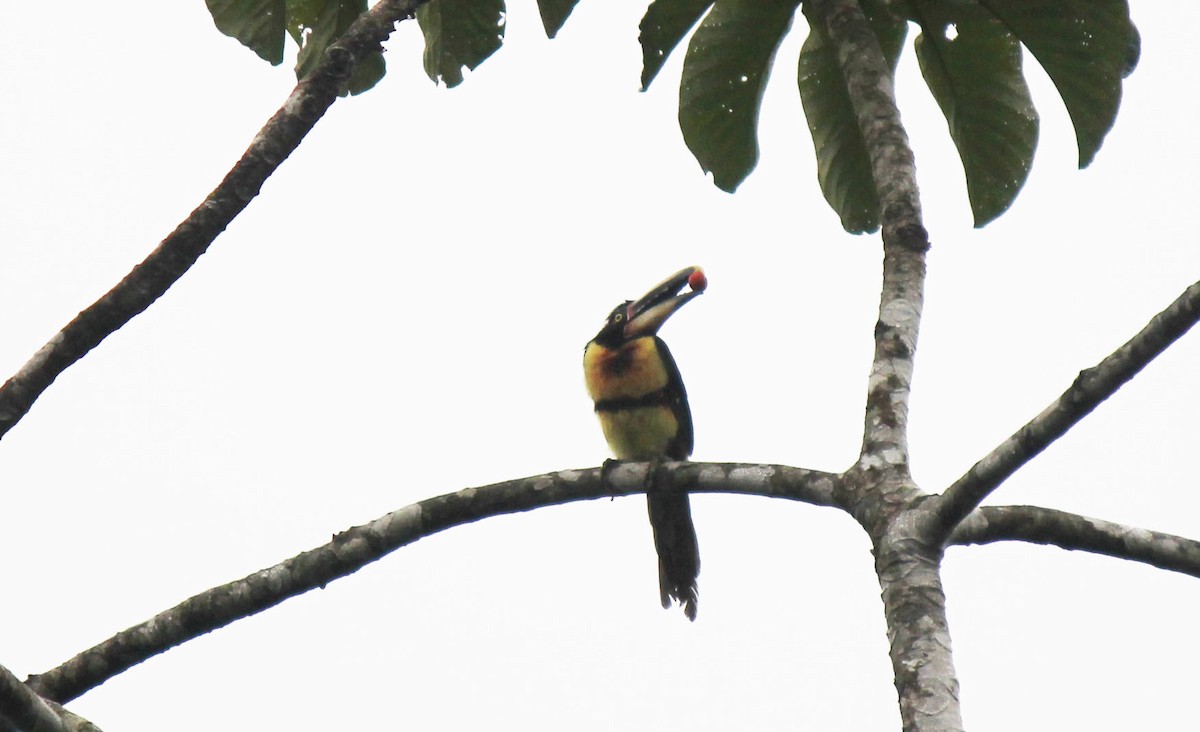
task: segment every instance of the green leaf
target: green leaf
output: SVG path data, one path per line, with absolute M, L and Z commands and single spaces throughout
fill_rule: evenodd
M 553 39 L 561 28 L 575 7 L 579 0 L 538 0 L 539 11 L 547 37 Z
M 358 95 L 372 88 L 382 79 L 386 72 L 386 64 L 383 54 L 379 52 L 369 54 L 357 64 L 347 84 L 347 91 L 352 95 Z
M 1115 121 L 1121 97 L 1121 79 L 1128 75 L 1136 65 L 1140 42 L 1137 32 L 1130 19 L 1127 0 L 977 0 L 1002 21 L 1030 51 L 1046 71 L 1058 89 L 1076 130 L 1080 168 L 1089 165 Z
M 286 0 L 287 20 L 287 27 L 288 31 L 298 46 L 303 47 L 306 30 L 316 27 L 327 4 L 327 0 Z
M 302 42 L 295 69 L 297 78 L 302 79 L 320 63 L 327 48 L 340 37 L 359 15 L 367 9 L 367 0 L 288 0 L 288 30 L 298 42 Z M 373 87 L 385 73 L 385 63 L 381 53 L 377 52 L 369 55 L 359 62 L 342 93 L 358 94 Z
M 450 89 L 463 82 L 462 68 L 474 69 L 500 47 L 503 41 L 505 26 L 505 6 L 503 0 L 435 0 L 424 5 L 417 10 L 416 16 L 425 38 L 424 67 L 430 78 L 436 83 L 440 80 Z
M 802 48 L 799 60 L 798 84 L 806 118 L 816 153 L 819 183 L 826 200 L 838 215 L 845 231 L 856 234 L 877 231 L 880 225 L 880 203 L 874 184 L 870 158 L 851 103 L 835 52 L 820 24 L 810 22 L 810 32 Z M 880 43 L 884 55 L 894 74 L 908 27 L 904 21 L 891 15 L 880 0 L 864 0 L 862 6 Z
M 642 90 L 645 91 L 666 62 L 667 57 L 680 41 L 713 4 L 714 0 L 655 0 L 649 6 L 639 26 L 640 33 L 639 38 L 643 54 L 643 67 L 641 78 Z
M 963 164 L 975 224 L 978 228 L 995 219 L 1011 205 L 1029 175 L 1038 136 L 1038 117 L 1022 72 L 1021 51 L 1018 41 L 999 21 L 989 17 L 950 17 L 940 13 L 934 2 L 926 2 L 922 14 L 923 33 L 916 39 L 916 52 L 923 76 L 943 112 Z
M 272 65 L 279 65 L 283 59 L 285 16 L 284 0 L 206 0 L 207 7 L 219 31 L 236 39 Z
M 714 183 L 723 190 L 732 193 L 756 165 L 758 152 L 756 129 L 759 110 L 772 59 L 792 20 L 799 0 L 717 0 L 692 37 L 685 58 L 680 90 L 679 119 L 685 141 L 704 171 L 713 173 Z

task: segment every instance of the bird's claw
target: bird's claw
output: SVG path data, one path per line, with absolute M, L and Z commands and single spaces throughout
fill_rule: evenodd
M 620 461 L 612 458 L 608 458 L 602 463 L 600 477 L 602 485 L 608 490 L 610 497 L 610 501 L 615 500 L 616 492 L 612 487 L 611 476 L 611 471 L 620 464 Z

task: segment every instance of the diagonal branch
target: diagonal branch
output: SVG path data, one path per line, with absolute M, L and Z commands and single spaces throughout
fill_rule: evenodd
M 1035 506 L 985 506 L 969 515 L 953 532 L 948 543 L 954 545 L 973 545 L 1007 541 L 1021 541 L 1104 555 L 1138 562 L 1200 578 L 1200 541 L 1174 535 L 1119 524 L 1052 509 Z
M 383 0 L 358 18 L 325 55 L 320 65 L 298 83 L 282 106 L 260 130 L 241 159 L 203 202 L 114 288 L 84 310 L 51 339 L 0 388 L 0 438 L 22 418 L 56 377 L 157 300 L 190 268 L 239 213 L 246 208 L 266 180 L 298 145 L 332 104 L 357 63 L 389 37 L 396 22 L 412 16 L 418 6 L 427 0 Z
M 1065 433 L 1135 375 L 1200 320 L 1200 281 L 1190 286 L 1167 308 L 1152 318 L 1140 332 L 1094 367 L 1082 371 L 1069 388 L 1040 414 L 999 445 L 945 491 L 927 504 L 934 510 L 925 514 L 935 538 L 941 541 L 997 487 L 1017 470 Z
M 330 543 L 228 584 L 205 591 L 138 625 L 127 629 L 48 672 L 28 679 L 29 687 L 46 698 L 65 703 L 131 667 L 173 647 L 350 574 L 397 549 L 438 532 L 485 518 L 575 501 L 643 493 L 646 487 L 647 463 L 627 463 L 608 469 L 606 482 L 600 469 L 570 470 L 513 480 L 430 498 L 337 534 Z M 665 483 L 677 489 L 693 492 L 722 492 L 785 498 L 832 507 L 835 475 L 784 466 L 684 462 L 662 464 L 663 473 L 674 476 Z

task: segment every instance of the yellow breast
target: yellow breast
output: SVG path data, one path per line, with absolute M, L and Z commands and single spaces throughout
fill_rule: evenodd
M 602 411 L 597 413 L 605 438 L 615 457 L 621 460 L 649 460 L 662 457 L 667 453 L 668 447 L 679 431 L 679 427 L 676 417 L 668 407 L 661 405 L 609 411 Z
M 661 389 L 668 385 L 669 376 L 653 337 L 644 337 L 630 341 L 615 349 L 610 349 L 590 342 L 585 351 L 584 361 L 585 381 L 590 396 L 594 402 L 622 398 L 635 398 Z
M 593 401 L 598 403 L 634 399 L 661 391 L 668 386 L 670 375 L 654 337 L 642 337 L 611 349 L 591 342 L 585 350 L 584 364 L 587 389 Z M 664 456 L 680 429 L 679 419 L 667 403 L 599 409 L 597 414 L 607 442 L 616 457 L 623 460 L 647 460 Z

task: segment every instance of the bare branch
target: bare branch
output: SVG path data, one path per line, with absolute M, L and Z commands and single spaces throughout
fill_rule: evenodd
M 335 535 L 330 543 L 233 582 L 203 592 L 145 622 L 124 631 L 46 673 L 28 679 L 31 689 L 63 704 L 137 664 L 178 645 L 352 573 L 403 546 L 452 527 L 490 517 L 581 500 L 637 494 L 646 491 L 647 463 L 626 463 L 607 470 L 607 486 L 599 468 L 562 471 L 463 490 L 419 502 Z M 680 462 L 663 464 L 660 473 L 674 489 L 696 492 L 722 492 L 785 498 L 832 507 L 836 475 L 783 466 Z
M 79 314 L 40 349 L 0 390 L 0 437 L 9 431 L 28 411 L 56 377 L 164 294 L 198 259 L 229 224 L 258 193 L 263 183 L 299 144 L 337 98 L 337 94 L 360 60 L 380 47 L 399 21 L 411 16 L 425 0 L 382 0 L 352 24 L 345 34 L 328 49 L 320 65 L 296 86 L 284 103 L 258 133 L 243 156 L 204 201 L 134 269 L 119 284 Z
M 892 663 L 905 732 L 951 732 L 963 729 L 939 568 L 940 544 L 928 542 L 905 510 L 922 496 L 910 478 L 907 433 L 909 397 L 922 308 L 928 236 L 922 222 L 914 159 L 895 101 L 893 78 L 878 41 L 857 0 L 807 0 L 809 16 L 822 25 L 835 48 L 860 130 L 870 154 L 873 180 L 880 199 L 884 261 L 880 308 L 875 330 L 875 348 L 868 388 L 862 449 L 857 466 L 839 483 L 839 499 L 869 532 L 876 546 L 876 570 L 883 593 Z
M 1200 281 L 1190 286 L 1169 306 L 1157 315 L 1135 336 L 1095 366 L 1082 372 L 1065 392 L 1041 413 L 998 446 L 944 492 L 925 504 L 933 510 L 926 513 L 935 537 L 942 540 L 1001 483 L 1063 434 L 1110 396 L 1200 320 Z
M 865 144 L 871 153 L 873 179 L 880 199 L 884 249 L 884 273 L 879 316 L 875 332 L 875 351 L 868 392 L 862 457 L 898 467 L 907 473 L 908 455 L 906 432 L 909 394 L 922 305 L 928 237 L 922 222 L 914 158 L 896 106 L 892 74 L 875 35 L 857 3 L 852 0 L 814 0 L 808 10 L 822 24 L 833 43 Z
M 1006 541 L 1018 541 L 1055 546 L 1068 550 L 1084 551 L 1147 564 L 1158 568 L 1200 577 L 1200 542 L 1183 537 L 1119 524 L 1052 509 L 1035 506 L 985 506 L 974 512 L 957 527 L 949 539 L 949 545 L 975 545 Z
M 863 443 L 860 461 L 864 468 L 889 467 L 908 473 L 907 417 L 917 339 L 923 303 L 923 288 L 925 276 L 925 258 L 923 253 L 885 245 L 883 283 L 878 320 L 875 329 L 875 352 L 868 384 Z
M 911 522 L 898 522 L 877 551 L 876 570 L 880 583 L 888 629 L 889 647 L 900 705 L 902 728 L 905 732 L 959 732 L 963 729 L 959 704 L 959 685 L 953 663 L 944 592 L 940 575 L 941 549 L 906 533 L 913 528 Z

